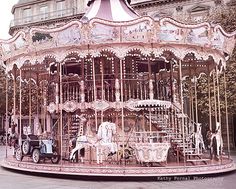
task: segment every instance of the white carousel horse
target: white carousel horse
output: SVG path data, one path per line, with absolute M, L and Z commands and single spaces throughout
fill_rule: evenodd
M 94 146 L 94 142 L 93 141 L 89 141 L 87 136 L 83 135 L 84 136 L 78 136 L 76 140 L 76 144 L 74 148 L 72 150 L 70 154 L 70 160 L 76 159 L 75 158 L 75 153 L 78 152 L 76 151 L 81 152 L 79 151 L 87 146 Z M 72 140 L 69 142 L 71 143 L 70 146 L 74 146 L 72 144 Z M 81 156 L 81 162 L 83 162 L 83 158 Z
M 203 150 L 201 149 L 205 150 L 205 145 L 203 139 L 203 137 L 201 131 L 201 124 L 199 123 L 197 123 L 197 131 L 192 134 L 194 138 L 195 144 L 195 151 L 197 154 L 201 154 L 199 153 Z
M 96 144 L 95 143 L 96 148 L 97 158 L 97 164 L 102 163 L 103 159 L 103 155 L 106 155 L 105 150 L 105 148 L 108 148 L 109 152 L 108 156 L 111 156 L 115 154 L 118 150 L 117 144 L 111 139 L 113 139 L 113 135 L 116 134 L 116 127 L 115 123 L 107 122 L 103 122 L 99 127 L 97 135 L 98 140 Z
M 218 158 L 221 153 L 222 155 L 223 149 L 223 140 L 221 130 L 221 126 L 219 122 L 216 123 L 216 128 L 217 128 L 215 132 L 215 133 L 210 132 L 209 136 L 210 140 L 210 144 L 209 146 L 212 154 L 213 150 L 213 141 L 215 138 L 216 144 L 216 154 Z
M 115 123 L 107 122 L 103 122 L 99 127 L 97 136 L 96 139 L 98 140 L 95 140 L 95 138 L 90 139 L 86 136 L 79 136 L 76 141 L 76 145 L 74 149 L 71 152 L 70 156 L 70 160 L 72 160 L 75 154 L 75 152 L 79 151 L 87 146 L 91 146 L 96 147 L 97 163 L 102 163 L 103 157 L 103 156 L 105 153 L 105 148 L 108 148 L 110 153 L 107 155 L 111 156 L 114 155 L 117 151 L 117 144 L 112 141 L 113 136 L 116 132 L 116 127 Z

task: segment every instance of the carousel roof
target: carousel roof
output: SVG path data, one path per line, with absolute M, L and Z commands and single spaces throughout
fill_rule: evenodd
M 90 20 L 93 18 L 98 18 L 106 20 L 119 22 L 122 21 L 128 21 L 133 20 L 137 18 L 139 18 L 139 16 L 131 7 L 128 3 L 127 0 L 91 0 L 90 2 L 89 0 L 88 6 L 91 8 L 85 14 L 82 19 L 84 21 Z

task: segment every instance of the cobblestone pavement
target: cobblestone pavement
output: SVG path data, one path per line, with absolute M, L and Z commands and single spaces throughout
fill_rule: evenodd
M 172 181 L 168 182 L 169 178 L 167 177 L 156 178 L 156 181 L 139 181 L 141 182 L 135 181 L 124 182 L 120 181 L 101 181 L 87 180 L 85 181 L 81 180 L 57 178 L 44 177 L 38 176 L 33 176 L 29 174 L 25 174 L 7 170 L 1 167 L 0 168 L 0 189 L 25 189 L 29 188 L 34 189 L 185 189 L 183 188 L 192 189 L 206 189 L 204 188 L 213 189 L 230 189 L 235 188 L 236 182 L 236 172 L 231 173 L 222 175 L 215 177 L 194 177 L 190 179 L 188 176 L 184 177 L 173 177 Z M 0 146 L 0 161 L 5 157 L 5 147 Z M 234 153 L 232 157 L 236 163 L 236 153 Z

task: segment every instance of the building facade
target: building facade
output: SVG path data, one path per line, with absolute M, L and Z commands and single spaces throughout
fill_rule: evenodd
M 72 19 L 81 18 L 84 13 L 87 9 L 87 0 L 20 0 L 17 4 L 13 6 L 12 11 L 14 18 L 11 23 L 9 33 L 12 35 L 19 30 L 25 27 L 45 25 L 49 27 L 54 27 L 66 22 Z M 131 6 L 141 15 L 150 16 L 157 20 L 163 17 L 171 17 L 179 21 L 191 23 L 196 23 L 201 22 L 207 19 L 210 15 L 214 14 L 217 10 L 225 6 L 232 6 L 236 4 L 236 0 L 208 0 L 206 1 L 200 0 L 137 0 L 131 0 Z

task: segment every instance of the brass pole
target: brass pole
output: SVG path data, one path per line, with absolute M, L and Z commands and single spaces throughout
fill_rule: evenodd
M 225 92 L 224 90 L 225 96 L 225 102 L 226 116 L 226 122 L 227 134 L 227 138 L 228 152 L 228 158 L 230 158 L 230 152 L 231 154 L 230 149 L 230 145 L 229 134 L 229 130 L 228 115 L 228 107 L 227 92 L 227 88 L 226 81 L 225 70 L 224 73 L 224 86 Z
M 122 127 L 122 145 L 123 143 L 122 149 L 122 153 L 124 156 L 124 149 L 125 139 L 124 124 L 124 106 L 123 108 L 124 103 L 123 100 L 124 102 L 123 95 L 123 61 L 124 60 L 120 59 L 120 84 L 121 88 L 120 86 L 121 92 L 121 105 L 122 103 L 121 108 L 121 119 L 122 123 L 121 121 Z
M 95 62 L 93 57 L 92 60 L 92 64 L 93 74 L 93 78 L 94 92 L 94 102 L 98 101 L 97 100 L 97 96 L 96 83 L 95 66 Z M 98 129 L 98 121 L 97 118 L 98 120 L 97 115 L 97 110 L 95 106 L 95 120 L 96 132 Z
M 221 108 L 220 103 L 220 94 L 219 79 L 219 71 L 220 70 L 216 69 L 216 75 L 217 89 L 217 99 L 218 103 L 217 101 L 218 105 L 218 113 L 219 123 L 221 123 L 221 115 L 220 106 Z
M 13 99 L 13 116 L 15 120 L 16 112 L 16 68 L 14 65 L 13 69 L 14 73 L 14 84 Z M 15 122 L 14 124 L 16 124 Z
M 21 146 L 22 132 L 22 102 L 21 104 L 22 100 L 22 71 L 20 67 L 20 86 L 18 87 L 20 87 L 19 102 L 20 102 L 19 105 L 19 112 L 20 110 L 19 115 L 20 113 L 19 117 L 20 121 L 19 123 L 20 131 L 20 135 L 19 139 L 20 137 L 19 143 Z
M 216 94 L 216 90 L 215 77 L 215 72 L 213 72 L 213 86 L 214 96 L 214 100 L 215 114 L 215 125 L 217 122 L 217 105 Z
M 180 83 L 180 95 L 181 107 L 181 111 L 182 117 L 181 115 L 182 128 L 183 142 L 183 146 L 184 162 L 184 166 L 186 165 L 186 161 L 185 150 L 185 132 L 184 119 L 183 115 L 184 115 L 183 98 L 183 92 L 182 77 L 182 62 L 180 59 L 179 63 L 179 67 Z
M 212 117 L 211 108 L 211 95 L 210 80 L 210 74 L 209 72 L 208 79 L 208 96 L 209 110 L 209 128 L 212 132 L 212 122 L 211 115 Z
M 104 71 L 103 65 L 103 61 L 102 60 L 103 60 L 101 56 L 101 61 L 100 60 L 101 68 L 101 78 L 102 76 L 101 80 L 102 82 L 101 86 L 102 90 L 101 88 L 102 92 L 102 101 L 104 101 L 104 93 L 105 95 L 104 90 L 104 73 L 103 69 Z M 101 112 L 101 122 L 103 122 L 103 109 Z
M 62 138 L 63 122 L 63 107 L 62 109 L 63 103 L 63 93 L 62 89 L 63 91 L 62 82 L 62 62 L 60 62 L 59 65 L 60 66 L 59 71 L 60 88 L 60 104 L 59 108 L 60 112 L 60 122 L 58 130 L 59 132 L 60 149 L 61 160 L 60 162 L 62 163 L 63 147 Z
M 31 102 L 32 97 L 31 84 L 31 65 L 30 63 L 30 68 L 29 73 L 30 71 L 29 75 L 30 73 L 29 82 L 29 126 L 27 126 L 31 128 L 29 129 L 32 129 L 32 125 L 31 121 L 32 115 L 32 100 Z M 28 135 L 28 132 L 27 133 Z
M 195 101 L 195 117 L 196 115 L 195 120 L 197 124 L 198 122 L 198 107 L 197 92 L 197 78 L 195 74 L 194 79 L 194 87 Z
M 6 147 L 5 145 L 6 149 L 5 149 L 6 151 L 4 152 L 6 152 L 5 156 L 7 159 L 8 153 L 7 149 L 8 145 L 8 135 L 9 125 L 8 110 L 8 73 L 6 73 L 6 90 L 5 88 L 6 94 L 6 119 L 5 124 L 6 138 Z

